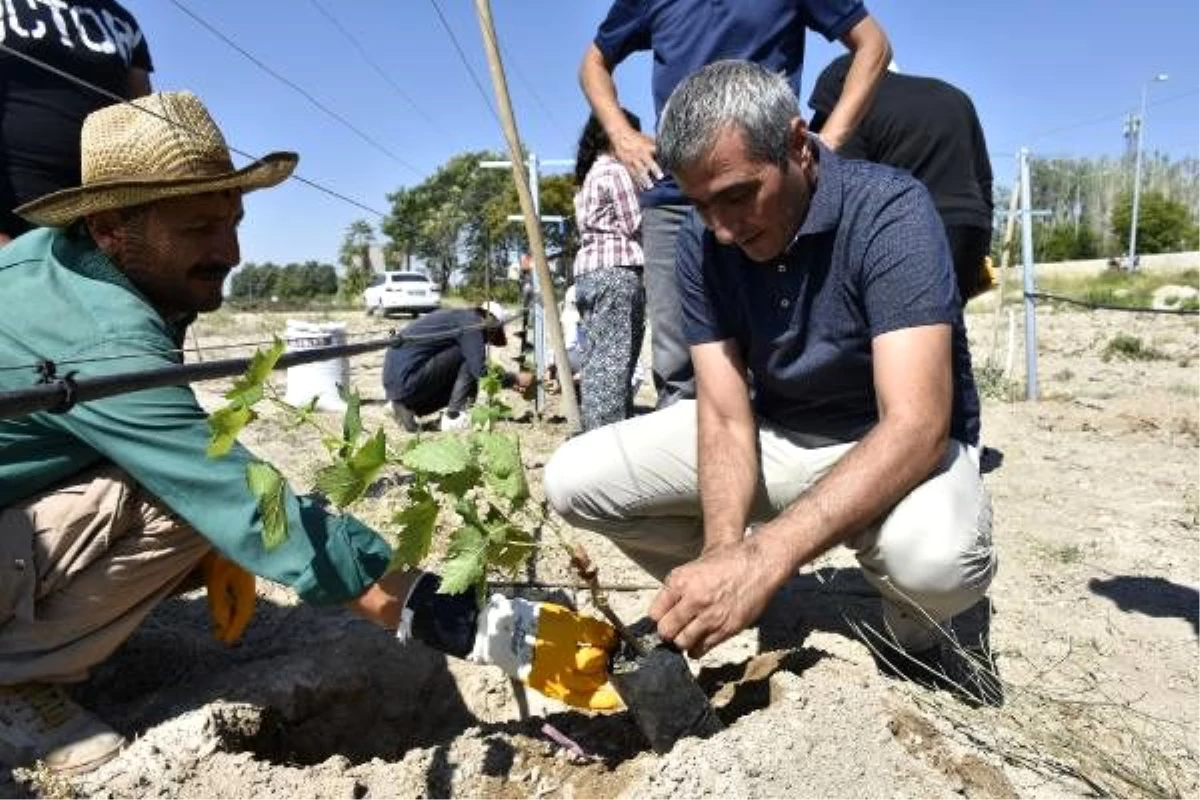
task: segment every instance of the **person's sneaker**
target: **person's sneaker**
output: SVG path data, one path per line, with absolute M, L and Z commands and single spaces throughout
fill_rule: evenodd
M 936 645 L 929 649 L 913 653 L 896 648 L 875 656 L 880 673 L 889 677 L 907 681 L 931 690 L 947 692 L 969 706 L 976 707 L 982 706 L 999 707 L 1004 704 L 1004 690 L 989 651 L 980 651 L 974 648 L 955 645 Z
M 48 684 L 27 683 L 13 686 L 0 686 L 0 760 L 14 766 L 28 766 L 40 761 L 53 771 L 68 776 L 89 772 L 114 758 L 126 743 L 125 739 L 102 721 L 70 699 L 61 687 Z
M 872 650 L 880 672 L 889 677 L 905 680 L 930 689 L 946 691 L 968 705 L 998 707 L 1004 704 L 1005 697 L 1003 685 L 990 646 L 990 627 L 991 607 L 988 598 L 983 598 L 976 605 L 942 624 L 945 633 L 936 644 L 918 652 L 906 651 L 892 640 L 872 635 Z
M 440 426 L 441 431 L 455 431 L 466 430 L 469 426 L 469 418 L 467 414 L 462 412 L 453 413 L 451 412 L 446 412 L 442 415 Z
M 393 416 L 398 424 L 407 432 L 411 433 L 415 433 L 419 431 L 419 424 L 414 413 L 409 408 L 398 401 L 392 401 L 391 406 Z

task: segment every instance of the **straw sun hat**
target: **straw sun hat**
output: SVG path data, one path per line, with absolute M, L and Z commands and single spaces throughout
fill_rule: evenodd
M 37 226 L 65 226 L 86 215 L 144 204 L 155 200 L 238 188 L 244 192 L 275 186 L 290 176 L 299 158 L 294 152 L 274 152 L 237 171 L 223 136 L 199 98 L 189 92 L 163 92 L 102 108 L 87 116 L 81 130 L 81 186 L 52 193 L 16 208 L 15 212 Z

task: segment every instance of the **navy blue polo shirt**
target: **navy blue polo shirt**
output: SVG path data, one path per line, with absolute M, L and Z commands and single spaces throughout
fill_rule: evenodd
M 793 243 L 783 255 L 767 263 L 752 262 L 738 247 L 720 245 L 694 212 L 680 229 L 677 260 L 685 334 L 690 345 L 734 339 L 751 373 L 756 414 L 818 446 L 861 439 L 879 420 L 872 371 L 871 339 L 897 329 L 943 323 L 951 325 L 954 392 L 950 436 L 973 445 L 979 437 L 979 407 L 951 257 L 942 224 L 925 186 L 905 172 L 867 162 L 842 160 L 819 143 L 818 178 L 810 208 Z
M 807 29 L 815 31 L 830 41 L 841 38 L 868 14 L 862 2 L 854 0 L 615 0 L 593 41 L 611 68 L 616 66 L 634 52 L 650 50 L 653 54 L 652 85 L 656 123 L 670 94 L 682 80 L 705 65 L 723 59 L 748 60 L 785 75 L 799 98 Z M 642 206 L 658 206 L 688 202 L 669 177 L 641 195 Z

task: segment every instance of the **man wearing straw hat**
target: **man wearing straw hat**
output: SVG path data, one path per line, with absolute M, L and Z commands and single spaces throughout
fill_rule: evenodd
M 177 590 L 197 568 L 206 578 L 216 635 L 228 643 L 238 638 L 253 612 L 255 574 L 289 586 L 306 602 L 344 606 L 379 625 L 451 655 L 496 665 L 543 694 L 586 709 L 609 709 L 620 703 L 607 683 L 606 655 L 616 639 L 609 625 L 557 606 L 494 595 L 481 609 L 472 595 L 441 595 L 435 574 L 388 572 L 390 547 L 379 535 L 351 516 L 329 513 L 319 501 L 285 492 L 287 539 L 269 552 L 263 544 L 262 520 L 245 478 L 252 455 L 238 444 L 222 459 L 207 459 L 208 417 L 186 384 L 136 392 L 0 421 L 0 762 L 19 766 L 39 760 L 55 771 L 77 775 L 115 757 L 125 740 L 65 694 L 61 685 L 80 681 L 129 637 L 156 604 Z M 197 314 L 220 307 L 223 281 L 240 259 L 238 236 L 243 193 L 280 184 L 295 168 L 297 155 L 279 151 L 236 170 L 222 135 L 198 97 L 181 92 L 156 94 L 93 112 L 81 128 L 81 187 L 54 193 L 16 209 L 37 227 L 0 250 L 0 392 L 30 388 L 38 364 L 45 379 L 72 373 L 79 379 L 178 365 L 184 330 Z

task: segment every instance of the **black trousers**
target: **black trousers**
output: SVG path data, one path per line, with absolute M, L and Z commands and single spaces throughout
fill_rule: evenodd
M 389 399 L 398 400 L 418 416 L 428 415 L 444 408 L 451 412 L 458 413 L 466 410 L 474 401 L 478 388 L 478 380 L 470 373 L 465 360 L 457 348 L 447 348 L 429 359 L 409 380 L 407 390 L 401 396 Z

